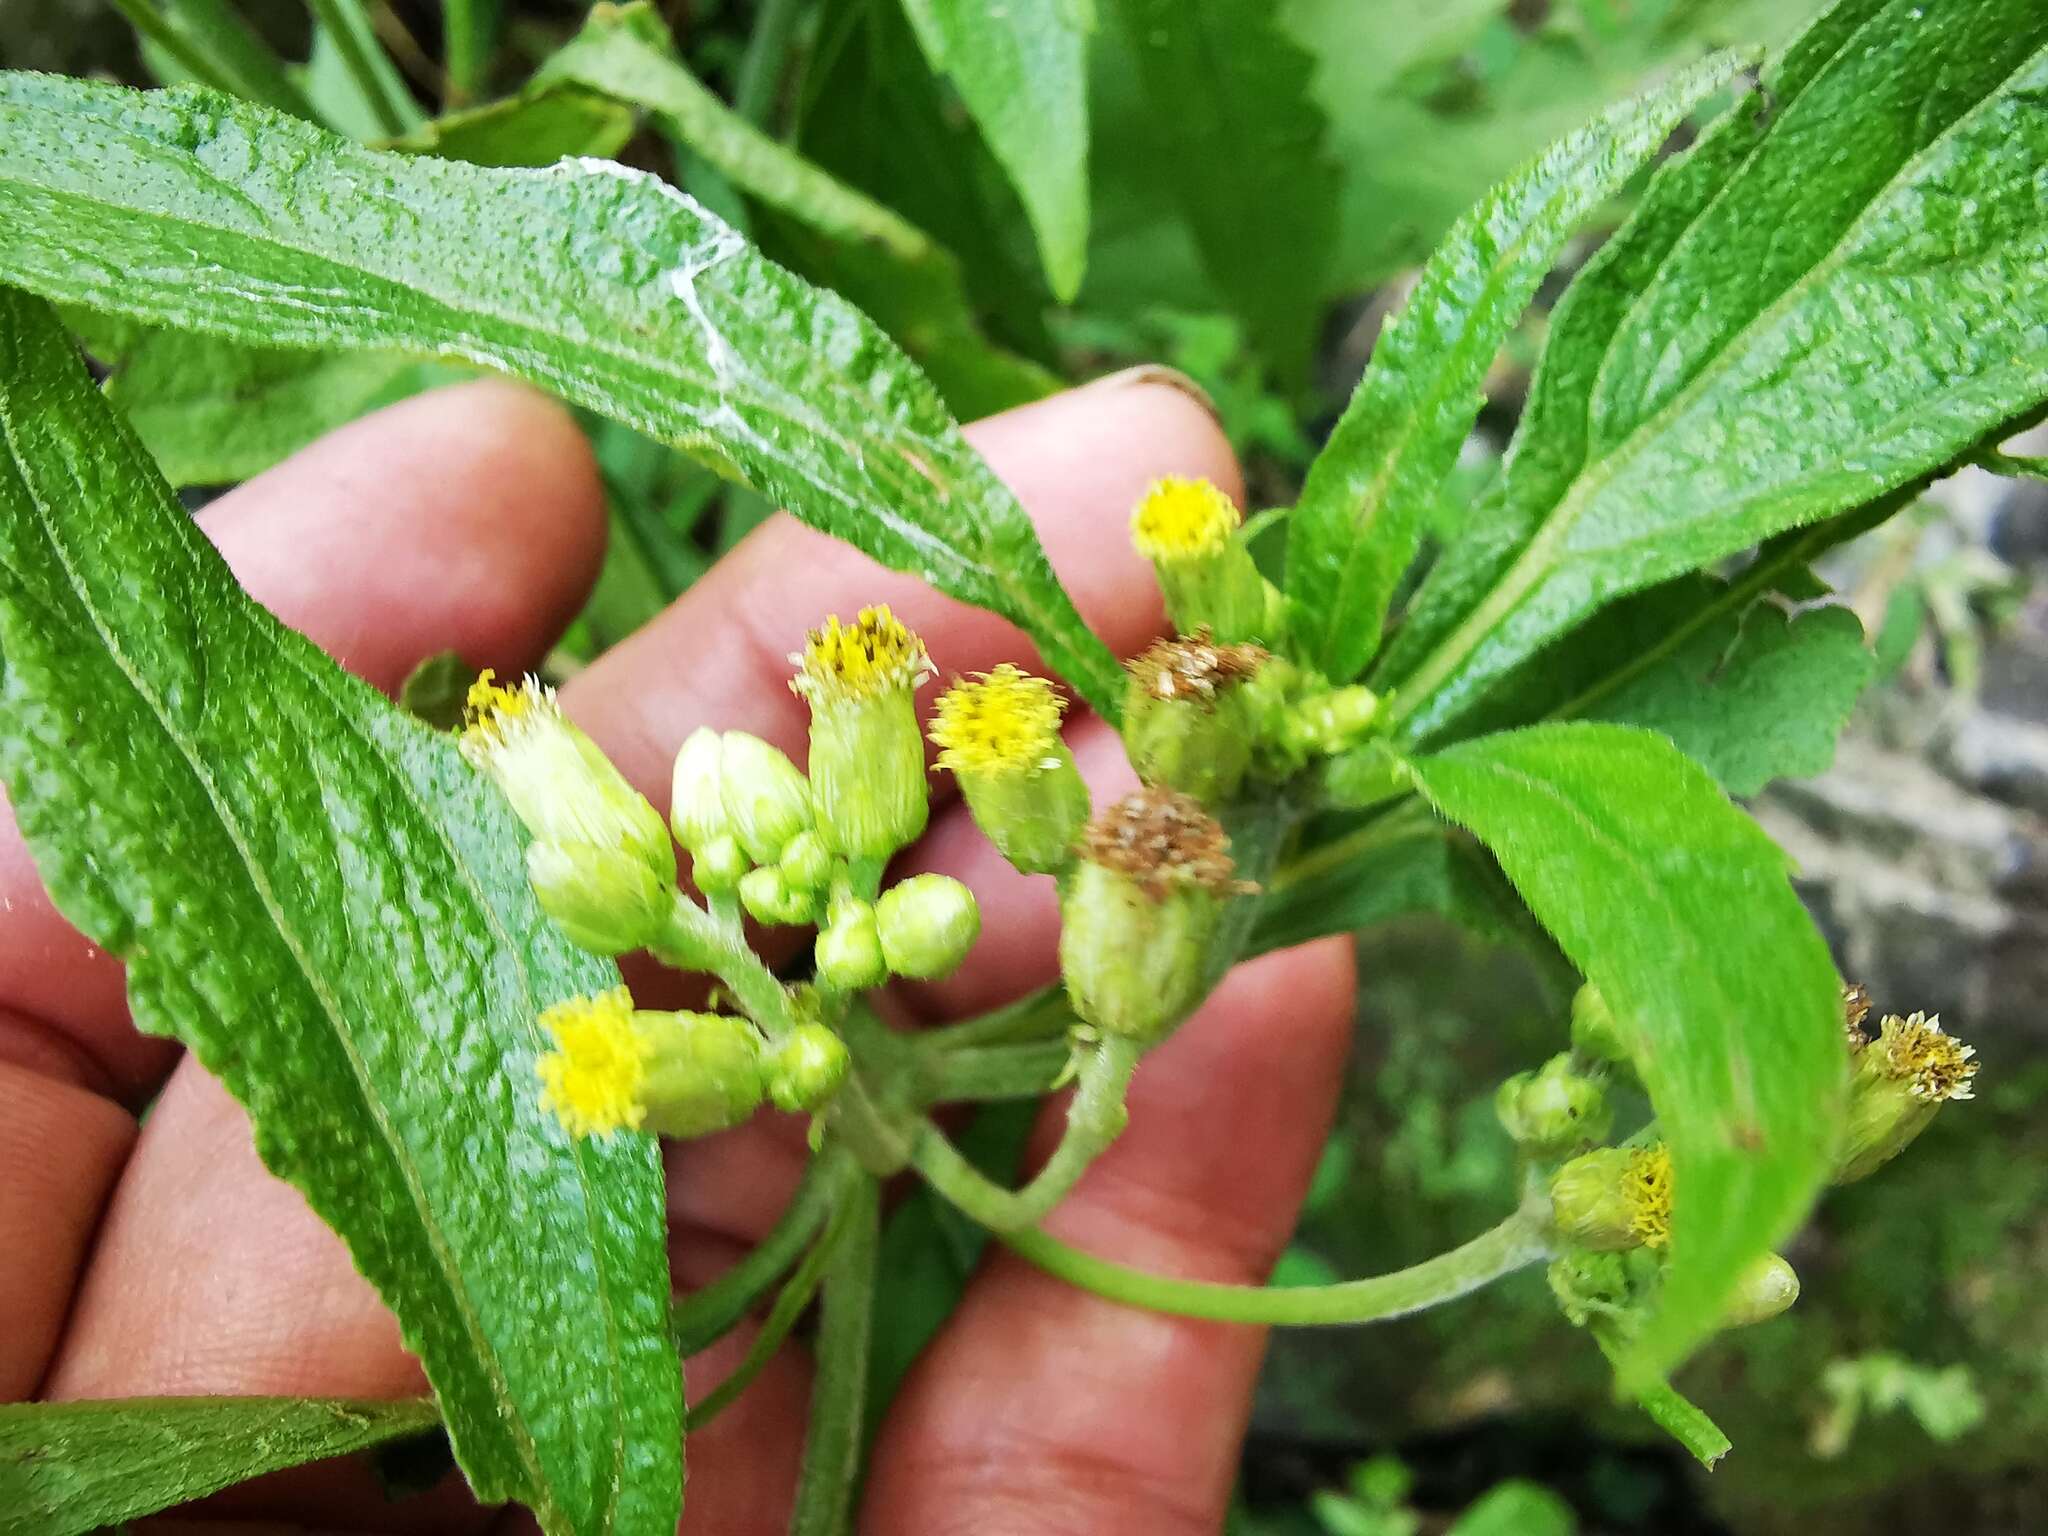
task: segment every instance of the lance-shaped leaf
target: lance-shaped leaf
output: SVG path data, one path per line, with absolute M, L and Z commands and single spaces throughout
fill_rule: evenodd
M 1565 954 L 1603 994 L 1630 1040 L 1674 1163 L 1674 1222 L 1662 1302 L 1623 1369 L 1633 1391 L 1710 1333 L 1742 1268 L 1801 1221 L 1831 1168 L 1846 1078 L 1839 981 L 1819 933 L 1789 887 L 1786 857 L 1698 766 L 1650 731 L 1573 721 L 1483 737 L 1410 762 L 1417 784 L 1442 813 L 1482 841 Z
M 1390 598 L 1418 548 L 1424 520 L 1478 415 L 1487 371 L 1572 231 L 1641 168 L 1688 113 L 1728 80 L 1742 61 L 1724 53 L 1685 71 L 1661 88 L 1617 106 L 1553 146 L 1487 195 L 1456 222 L 1421 271 L 1402 309 L 1381 330 L 1365 373 L 1323 451 L 1312 464 L 1290 524 L 1286 578 L 1292 639 L 1300 656 L 1335 680 L 1352 679 L 1376 651 Z
M 199 91 L 143 93 L 40 75 L 0 74 L 0 279 L 66 302 L 258 344 L 414 351 L 498 368 L 738 472 L 800 517 L 957 598 L 995 610 L 1027 630 L 1049 665 L 1112 716 L 1121 694 L 1121 668 L 1075 612 L 1021 507 L 962 436 L 926 379 L 861 313 L 763 259 L 734 231 L 658 180 L 606 161 L 568 161 L 544 171 L 487 168 L 374 152 L 266 110 Z
M 1393 712 L 1410 740 L 1433 734 L 1504 673 L 1601 604 L 1930 476 L 2048 397 L 2048 113 L 2048 11 L 2031 0 L 1842 0 L 1765 72 L 1763 106 L 1740 105 L 1656 177 L 1631 223 L 1590 263 L 1559 304 L 1499 497 L 1481 513 L 1428 584 L 1385 657 L 1380 679 L 1400 690 Z
M 1046 275 L 1056 298 L 1071 299 L 1078 290 L 1085 265 L 1088 227 L 1086 49 L 1093 0 L 1010 0 L 997 7 L 960 0 L 902 0 L 930 66 L 949 77 L 1021 197 L 1035 232 Z
M 432 1401 L 359 1402 L 321 1399 L 223 1397 L 151 1399 L 0 1405 L 0 1519 L 5 1529 L 43 1536 L 80 1536 L 182 1504 L 267 1473 L 362 1451 L 431 1429 L 440 1422 Z
M 527 1503 L 550 1533 L 672 1533 L 680 1496 L 681 1385 L 670 1338 L 663 1196 L 651 1139 L 572 1142 L 537 1104 L 538 1009 L 614 982 L 616 970 L 572 948 L 541 915 L 526 886 L 517 821 L 442 736 L 404 715 L 249 600 L 96 390 L 50 309 L 27 295 L 0 291 L 0 776 L 53 900 L 82 931 L 127 963 L 130 1006 L 139 1027 L 182 1040 L 248 1110 L 265 1164 L 301 1189 L 395 1312 L 437 1395 L 457 1457 L 481 1498 Z

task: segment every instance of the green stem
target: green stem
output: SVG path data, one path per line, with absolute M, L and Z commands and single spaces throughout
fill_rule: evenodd
M 475 96 L 484 79 L 498 23 L 498 0 L 444 0 L 443 9 L 445 38 L 444 65 L 447 87 L 446 106 L 463 106 Z
M 760 1295 L 792 1265 L 830 1212 L 843 1199 L 861 1170 L 844 1148 L 829 1144 L 809 1165 L 787 1208 L 768 1235 L 719 1278 L 678 1303 L 674 1323 L 678 1352 L 687 1357 L 727 1333 Z
M 2048 480 L 2048 457 L 2011 455 L 1995 450 L 1987 450 L 1977 456 L 1975 462 L 1992 473 L 2011 478 Z
M 1120 1133 L 1127 1118 L 1123 1100 L 1142 1049 L 1135 1041 L 1111 1036 L 1100 1042 L 1084 1059 L 1061 1141 L 1042 1169 L 1022 1190 L 1010 1191 L 994 1183 L 966 1160 L 936 1126 L 924 1121 L 911 1149 L 911 1163 L 932 1186 L 969 1216 L 998 1232 L 1014 1232 L 1037 1225 L 1070 1191 L 1093 1162 Z
M 842 1234 L 847 1208 L 843 1207 L 839 1217 L 816 1242 L 780 1292 L 741 1363 L 707 1395 L 687 1411 L 687 1429 L 693 1433 L 702 1429 L 746 1390 L 782 1346 L 817 1293 L 833 1253 Z
M 879 1183 L 861 1178 L 846 1198 L 823 1280 L 823 1302 L 815 1351 L 816 1371 L 808 1430 L 789 1536 L 841 1536 L 849 1529 L 860 1466 L 879 1244 Z
M 1658 1426 L 1666 1431 L 1709 1470 L 1733 1447 L 1730 1439 L 1706 1413 L 1662 1379 L 1656 1379 L 1632 1394 L 1633 1399 Z M 1609 1363 L 1619 1369 L 1629 1343 L 1611 1323 L 1594 1322 L 1588 1328 Z
M 743 932 L 729 928 L 679 891 L 672 905 L 666 932 L 649 948 L 656 958 L 677 968 L 710 974 L 720 981 L 739 1006 L 771 1039 L 780 1039 L 794 1027 L 790 993 L 746 944 Z
M 306 0 L 309 11 L 329 35 L 343 63 L 376 118 L 381 131 L 388 137 L 399 137 L 420 125 L 424 118 L 380 46 L 371 21 L 358 0 Z
M 973 1046 L 927 1055 L 923 1065 L 923 1089 L 930 1102 L 987 1101 L 1037 1097 L 1056 1088 L 1071 1066 L 1073 1049 L 1064 1039 L 1024 1044 Z
M 1541 1208 L 1530 1206 L 1456 1249 L 1396 1272 L 1327 1286 L 1278 1288 L 1211 1283 L 1167 1277 L 1113 1263 L 1071 1247 L 1038 1230 L 1000 1233 L 1001 1240 L 1034 1265 L 1077 1287 L 1130 1306 L 1182 1316 L 1262 1326 L 1313 1326 L 1366 1323 L 1399 1317 L 1454 1300 L 1550 1255 Z
M 992 1011 L 966 1021 L 926 1032 L 919 1037 L 922 1047 L 935 1052 L 1063 1038 L 1076 1022 L 1061 985 L 1052 985 Z
M 734 81 L 733 108 L 740 116 L 757 127 L 768 128 L 795 30 L 802 8 L 802 0 L 763 0 Z
M 139 36 L 156 47 L 200 83 L 231 94 L 242 94 L 227 73 L 168 21 L 151 0 L 112 0 L 114 7 L 129 23 Z

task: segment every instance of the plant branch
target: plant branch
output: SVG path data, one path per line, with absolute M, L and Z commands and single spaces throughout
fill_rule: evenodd
M 794 1027 L 789 991 L 745 943 L 743 932 L 725 925 L 679 891 L 671 906 L 667 930 L 650 948 L 657 959 L 681 969 L 703 972 L 718 978 L 739 1006 L 771 1039 L 780 1039 Z
M 816 1370 L 809 1427 L 790 1528 L 791 1536 L 841 1536 L 848 1530 L 859 1473 L 868 1376 L 871 1359 L 873 1306 L 879 1248 L 879 1184 L 871 1178 L 858 1179 L 844 1201 L 824 1273 L 824 1295 L 816 1348 Z
M 825 1230 L 784 1285 L 742 1361 L 720 1384 L 687 1411 L 687 1427 L 692 1433 L 701 1430 L 748 1388 L 784 1343 L 818 1291 L 835 1248 L 846 1230 L 845 1221 L 851 1210 L 843 1205 L 838 1218 Z
M 1063 1038 L 1049 1041 L 1007 1045 L 973 1046 L 928 1055 L 923 1062 L 921 1090 L 931 1102 L 988 1101 L 1035 1097 L 1051 1091 L 1061 1083 L 1073 1062 L 1073 1049 Z
M 1263 1326 L 1315 1326 L 1366 1323 L 1400 1317 L 1452 1301 L 1549 1256 L 1547 1213 L 1540 1202 L 1530 1203 L 1493 1228 L 1451 1251 L 1393 1273 L 1326 1286 L 1281 1288 L 1201 1282 L 1158 1275 L 1101 1259 L 1035 1230 L 999 1233 L 1003 1242 L 1032 1264 L 1079 1288 L 1134 1307 L 1182 1316 Z
M 931 1052 L 941 1052 L 996 1045 L 1063 1038 L 1076 1022 L 1062 987 L 1056 984 L 1041 989 L 1007 1005 L 959 1023 L 932 1030 L 919 1037 L 920 1045 Z

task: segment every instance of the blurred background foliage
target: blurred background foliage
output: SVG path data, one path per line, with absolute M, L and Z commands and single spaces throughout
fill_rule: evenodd
M 2048 976 L 2048 619 L 2032 575 L 2048 555 L 2048 488 L 1967 473 L 1826 572 L 1862 615 L 1886 672 L 1827 776 L 1769 793 L 1757 811 L 1803 862 L 1806 891 L 1845 964 L 1889 1009 L 1943 1008 L 1987 1060 L 1979 1102 L 1948 1116 L 1888 1175 L 1835 1193 L 1789 1251 L 1805 1293 L 1785 1318 L 1725 1338 L 1681 1383 L 1738 1441 L 1711 1477 L 1611 1400 L 1607 1367 L 1561 1322 L 1537 1272 L 1449 1309 L 1363 1331 L 1280 1335 L 1262 1384 L 1233 1527 L 1246 1536 L 1566 1536 L 1575 1531 L 1827 1536 L 1874 1530 L 2048 1530 L 2048 1320 L 2035 1279 L 2048 1252 L 2048 1037 L 2036 1005 Z M 669 176 L 799 270 L 861 303 L 923 361 L 961 416 L 981 415 L 1108 369 L 1161 361 L 1205 388 L 1246 464 L 1254 506 L 1288 503 L 1414 265 L 1465 204 L 1543 144 L 1653 76 L 1718 44 L 1782 42 L 1808 8 L 1780 0 L 1276 0 L 1100 0 L 1089 50 L 1089 230 L 1079 290 L 1056 300 L 1024 204 L 956 91 L 928 65 L 901 0 L 667 0 L 618 29 L 679 62 L 750 128 L 860 193 L 833 228 L 735 183 L 731 124 L 716 153 L 673 112 L 630 110 L 589 83 L 618 56 L 588 51 L 568 84 L 544 92 L 531 78 L 588 20 L 576 0 L 470 0 L 490 49 L 451 54 L 434 0 L 361 6 L 400 94 L 397 136 L 297 0 L 248 0 L 239 11 L 324 116 L 368 139 L 513 164 L 605 153 Z M 1278 1279 L 1311 1281 L 1392 1269 L 1461 1241 L 1512 1202 L 1513 1152 L 1491 1109 L 1494 1085 L 1561 1048 L 1571 980 L 1556 960 L 1414 917 L 1364 937 L 1358 1041 L 1337 1133 Z M 452 375 L 402 359 L 256 354 L 78 320 L 120 401 L 193 499 L 260 469 L 327 427 Z M 614 539 L 599 590 L 554 660 L 566 672 L 639 625 L 765 516 L 766 504 L 628 430 L 588 422 L 611 496 Z M 3 0 L 0 64 L 148 82 L 187 74 L 103 0 Z M 882 1391 L 914 1355 L 980 1250 L 974 1232 L 914 1199 L 890 1228 L 893 1315 L 881 1319 Z M 1432 532 L 1449 540 L 1510 434 L 1544 324 L 1540 302 L 1489 380 L 1489 405 Z M 1015 1146 L 1015 1116 L 990 1115 L 969 1146 L 995 1164 Z M 185 0 L 128 0 L 173 15 Z M 1214 120 L 1242 130 L 1219 150 Z

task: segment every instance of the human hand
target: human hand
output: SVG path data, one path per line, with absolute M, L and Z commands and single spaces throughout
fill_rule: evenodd
M 426 1390 L 392 1318 L 297 1192 L 262 1169 L 241 1110 L 195 1062 L 128 1025 L 118 966 L 54 914 L 11 822 L 0 825 L 0 1399 L 226 1394 L 393 1397 Z M 490 382 L 427 395 L 344 430 L 210 507 L 201 519 L 251 593 L 377 686 L 393 690 L 419 659 L 447 648 L 510 675 L 533 667 L 582 602 L 602 554 L 604 511 L 587 448 L 564 412 L 516 387 Z M 954 1531 L 1211 1533 L 1221 1526 L 1263 1340 L 1257 1330 L 1132 1312 L 994 1254 L 880 1426 L 862 1528 L 902 1536 Z M 1339 939 L 1245 965 L 1137 1074 L 1129 1129 L 1046 1225 L 1090 1251 L 1169 1274 L 1256 1283 L 1289 1234 L 1337 1093 L 1353 998 L 1349 948 Z M 888 601 L 950 675 L 1032 657 L 1004 622 L 946 599 L 783 517 L 766 525 L 664 614 L 561 689 L 562 705 L 660 805 L 676 745 L 698 724 L 749 730 L 800 756 L 806 711 L 784 685 L 786 657 L 823 613 Z M 1118 378 L 977 425 L 969 435 L 1022 498 L 1083 614 L 1121 654 L 1141 648 L 1163 622 L 1152 573 L 1127 547 L 1125 516 L 1159 474 L 1203 475 L 1235 489 L 1237 470 L 1209 416 L 1178 389 Z M 907 1014 L 934 1021 L 978 1012 L 1054 979 L 1057 913 L 1050 882 L 1011 871 L 956 804 L 935 804 L 931 830 L 904 862 L 960 875 L 992 916 L 963 971 L 900 997 Z M 739 1131 L 666 1149 L 672 1264 L 679 1287 L 702 1284 L 770 1228 L 805 1161 L 802 1125 L 765 1115 Z M 789 1347 L 728 1411 L 690 1439 L 687 1530 L 746 1536 L 783 1529 L 807 1412 L 808 1365 Z M 229 1491 L 155 1528 L 461 1532 L 531 1530 L 523 1513 L 476 1508 L 456 1481 L 396 1504 L 354 1463 L 303 1469 Z M 1130 780 L 1116 737 L 1079 711 L 1067 734 L 1098 795 Z M 693 1400 L 737 1364 L 751 1333 L 745 1327 L 687 1365 Z

